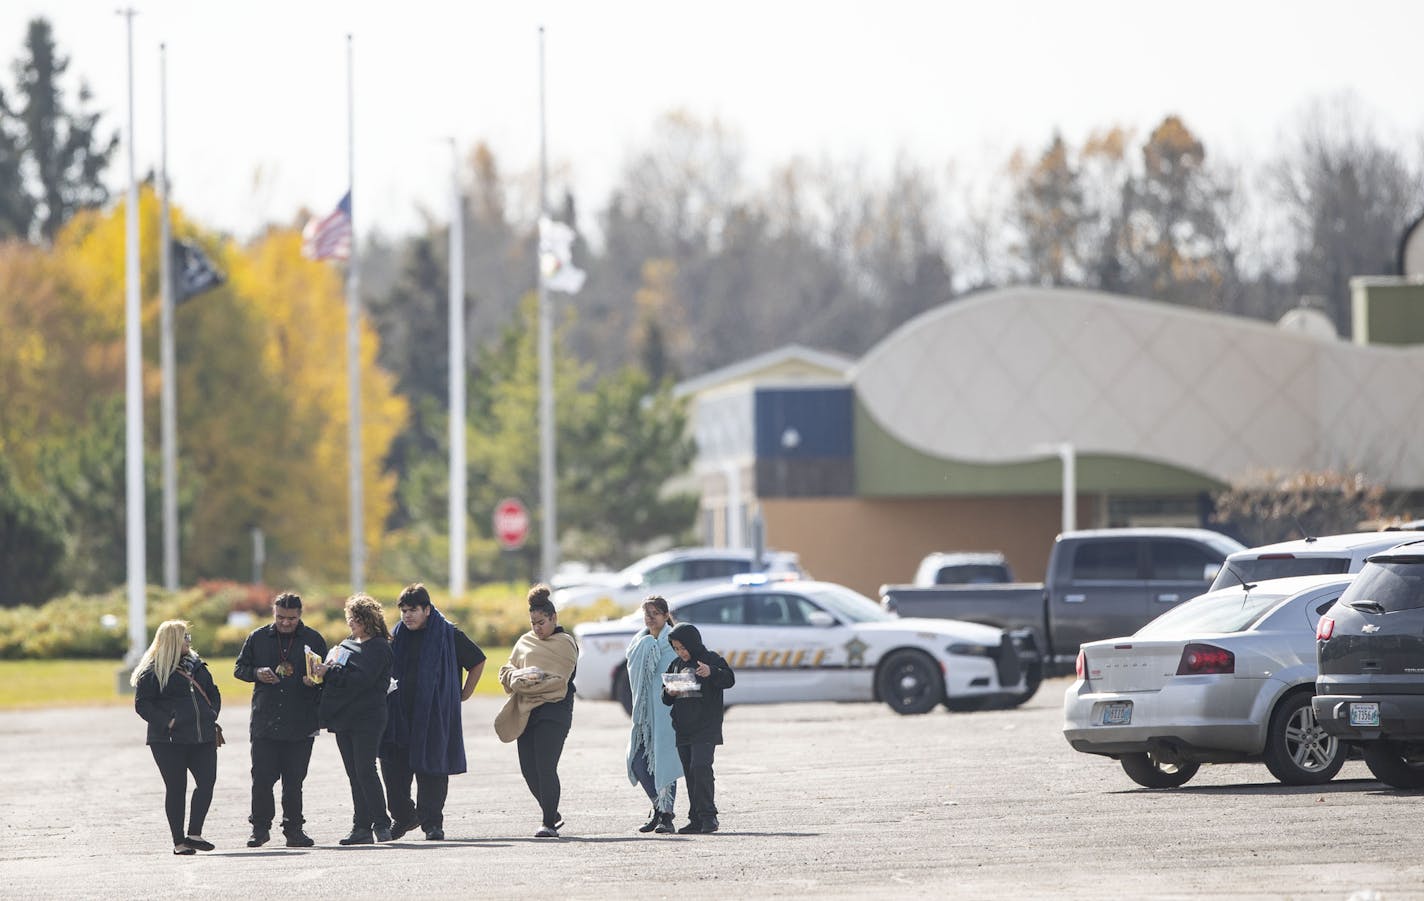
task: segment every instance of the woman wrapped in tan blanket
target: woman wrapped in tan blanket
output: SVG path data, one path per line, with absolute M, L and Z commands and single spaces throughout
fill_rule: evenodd
M 499 671 L 499 679 L 510 698 L 495 719 L 495 729 L 502 742 L 512 742 L 524 732 L 531 712 L 540 705 L 564 701 L 577 662 L 578 648 L 574 637 L 555 624 L 548 638 L 540 638 L 533 629 L 520 637 L 511 652 L 510 660 Z
M 557 768 L 571 723 L 574 698 L 573 680 L 579 651 L 574 637 L 560 628 L 547 585 L 535 585 L 528 596 L 531 631 L 520 637 L 511 653 L 510 660 L 499 671 L 500 682 L 511 697 L 495 719 L 495 730 L 503 742 L 517 740 L 520 769 L 530 790 L 540 806 L 543 822 L 535 837 L 558 837 L 563 822 L 558 810 L 561 789 Z

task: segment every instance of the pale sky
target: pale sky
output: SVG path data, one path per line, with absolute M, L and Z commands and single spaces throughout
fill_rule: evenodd
M 246 238 L 267 221 L 289 222 L 302 206 L 325 213 L 347 184 L 346 33 L 355 37 L 357 229 L 398 233 L 418 226 L 418 206 L 446 215 L 451 136 L 463 150 L 484 139 L 508 173 L 533 171 L 538 161 L 538 26 L 546 26 L 548 152 L 587 212 L 602 201 L 629 151 L 649 137 L 656 116 L 675 107 L 729 125 L 743 138 L 751 178 L 794 156 L 858 159 L 883 168 L 901 152 L 932 168 L 985 173 L 1018 146 L 1040 150 L 1056 127 L 1075 143 L 1096 128 L 1119 123 L 1144 136 L 1166 113 L 1177 113 L 1216 152 L 1248 165 L 1269 158 L 1310 100 L 1350 92 L 1388 140 L 1418 150 L 1424 123 L 1416 67 L 1424 3 L 1396 0 L 1161 3 L 1149 0 L 984 2 L 677 2 L 673 0 L 499 2 L 240 0 L 133 0 L 137 171 L 157 167 L 160 147 L 158 45 L 167 43 L 169 168 L 177 202 L 206 226 Z M 110 128 L 122 128 L 126 118 L 125 30 L 114 0 L 5 0 L 0 6 L 0 82 L 8 90 L 28 19 L 48 16 L 75 75 L 87 77 Z M 110 174 L 114 190 L 122 192 L 128 165 L 121 149 Z

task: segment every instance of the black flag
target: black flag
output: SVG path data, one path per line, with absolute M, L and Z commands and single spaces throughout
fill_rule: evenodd
M 174 278 L 175 304 L 180 304 L 195 296 L 222 284 L 225 279 L 197 244 L 188 241 L 174 240 L 171 245 L 171 249 Z

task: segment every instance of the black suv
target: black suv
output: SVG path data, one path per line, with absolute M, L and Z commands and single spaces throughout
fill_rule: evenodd
M 1424 788 L 1424 541 L 1416 541 L 1370 556 L 1360 573 L 1330 612 L 1319 620 L 1317 631 L 1318 674 L 1313 709 L 1318 723 L 1328 733 L 1359 744 L 1368 767 L 1379 780 L 1397 788 Z

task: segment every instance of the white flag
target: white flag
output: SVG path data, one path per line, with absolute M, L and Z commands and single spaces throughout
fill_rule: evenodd
M 539 221 L 541 272 L 546 289 L 573 294 L 580 290 L 586 277 L 586 273 L 572 265 L 571 256 L 572 245 L 575 238 L 575 231 L 567 225 L 542 216 Z

